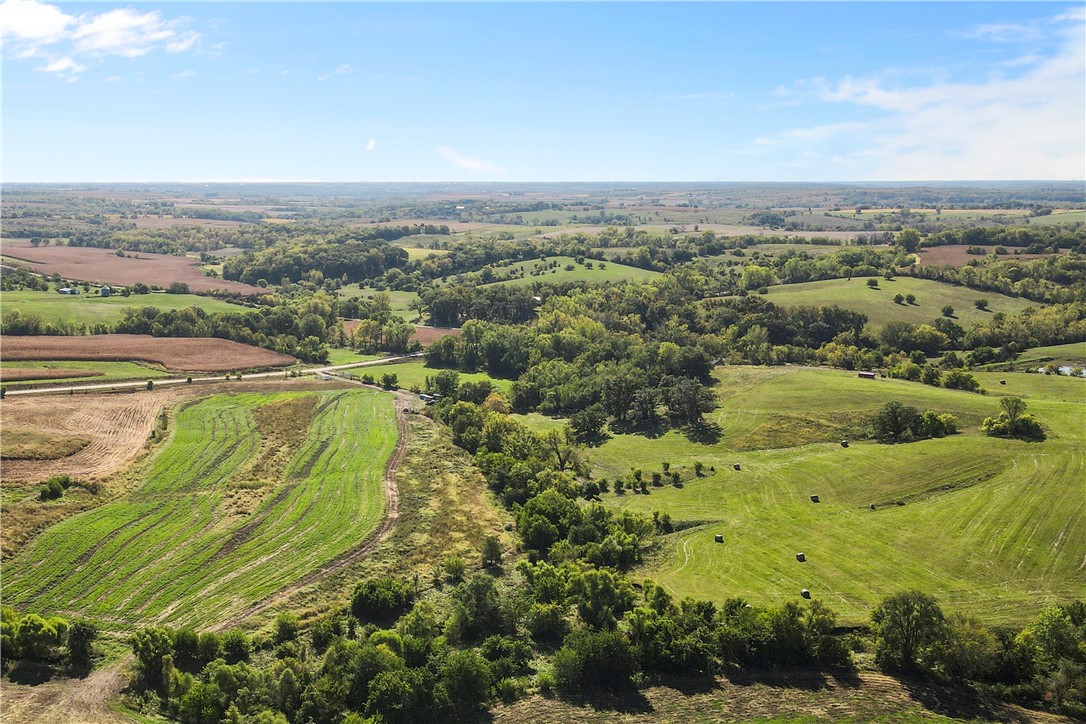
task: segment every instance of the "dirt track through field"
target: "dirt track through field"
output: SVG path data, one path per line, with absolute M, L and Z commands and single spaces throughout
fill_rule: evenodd
M 408 439 L 406 412 L 415 396 L 402 392 L 396 392 L 394 402 L 398 431 L 397 444 L 385 467 L 383 474 L 384 490 L 387 502 L 383 525 L 355 548 L 345 552 L 323 566 L 286 587 L 281 589 L 268 598 L 211 627 L 211 631 L 221 631 L 235 627 L 247 619 L 290 597 L 304 588 L 331 575 L 368 555 L 387 539 L 397 524 L 399 516 L 399 492 L 396 483 L 396 476 L 406 450 Z M 370 386 L 355 382 L 360 386 Z

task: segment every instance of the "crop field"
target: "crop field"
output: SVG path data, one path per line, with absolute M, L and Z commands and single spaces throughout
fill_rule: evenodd
M 918 254 L 921 265 L 947 265 L 957 267 L 965 266 L 968 262 L 983 259 L 983 255 L 968 254 L 968 246 L 956 245 L 944 245 L 932 247 L 922 248 Z M 1009 253 L 1000 257 L 1005 260 L 1019 259 L 1024 260 L 1042 258 L 1054 255 L 1050 254 L 1032 254 L 1018 253 L 1022 250 L 1008 247 Z M 987 245 L 979 247 L 987 254 L 993 254 L 996 246 Z
M 158 338 L 147 335 L 130 335 L 110 334 L 86 336 L 9 336 L 4 339 L 3 348 L 4 360 L 49 360 L 143 361 L 161 365 L 167 369 L 184 372 L 218 372 L 290 365 L 297 361 L 291 356 L 218 338 Z
M 496 275 L 506 276 L 523 272 L 523 278 L 516 278 L 492 283 L 511 285 L 526 286 L 536 282 L 569 282 L 573 281 L 600 282 L 644 281 L 660 276 L 659 272 L 624 265 L 609 261 L 604 263 L 604 268 L 600 268 L 600 262 L 591 262 L 595 268 L 588 269 L 583 265 L 577 265 L 573 257 L 553 256 L 543 260 L 530 260 L 495 269 Z M 557 266 L 552 269 L 543 269 L 548 265 L 557 262 Z M 543 270 L 542 274 L 533 276 L 533 272 Z M 574 268 L 567 269 L 568 265 Z
M 120 627 L 153 621 L 207 626 L 257 601 L 362 543 L 379 526 L 386 501 L 382 493 L 382 472 L 396 444 L 397 432 L 391 396 L 368 389 L 320 393 L 222 394 L 206 398 L 179 410 L 168 445 L 147 462 L 142 484 L 125 497 L 51 526 L 5 567 L 5 603 L 35 610 L 86 616 Z
M 977 373 L 987 395 L 941 389 L 899 380 L 860 380 L 853 373 L 823 368 L 718 368 L 718 409 L 706 418 L 719 427 L 716 439 L 692 439 L 674 430 L 654 439 L 638 435 L 616 435 L 588 454 L 596 476 L 612 478 L 640 467 L 646 478 L 665 461 L 684 472 L 684 487 L 649 488 L 649 495 L 605 495 L 606 504 L 643 513 L 666 512 L 683 529 L 671 535 L 643 571 L 678 595 L 721 601 L 734 595 L 772 606 L 797 598 L 804 587 L 833 607 L 845 621 L 861 622 L 881 598 L 900 589 L 917 588 L 934 594 L 949 610 L 968 610 L 991 622 L 1022 623 L 1050 602 L 1081 597 L 1083 589 L 1082 551 L 1086 550 L 1086 438 L 1086 379 L 1006 373 Z M 854 441 L 862 420 L 890 400 L 958 416 L 961 435 L 894 446 Z M 990 439 L 978 431 L 981 420 L 999 410 L 999 395 L 1019 395 L 1047 429 L 1049 439 L 1040 443 Z M 708 472 L 700 479 L 691 472 L 694 461 L 701 461 Z M 555 423 L 535 416 L 524 419 L 535 427 Z M 837 443 L 842 437 L 854 440 L 847 449 Z M 798 551 L 806 554 L 806 563 L 796 561 Z
M 898 276 L 890 282 L 878 276 L 879 287 L 874 289 L 867 286 L 868 278 L 854 277 L 850 280 L 840 279 L 771 286 L 767 296 L 769 301 L 782 306 L 828 306 L 835 305 L 867 314 L 870 324 L 876 326 L 899 320 L 914 323 L 928 323 L 942 316 L 941 308 L 949 304 L 955 311 L 954 322 L 964 326 L 986 320 L 996 313 L 1016 314 L 1028 307 L 1040 306 L 1026 299 L 1011 297 L 994 292 L 980 291 L 929 280 Z M 916 296 L 915 304 L 894 303 L 894 296 L 899 293 L 906 297 L 910 293 Z M 982 298 L 989 301 L 988 312 L 975 309 L 974 301 Z
M 2 292 L 0 302 L 5 313 L 16 310 L 25 315 L 37 316 L 47 323 L 70 322 L 90 325 L 98 323 L 113 324 L 120 320 L 126 308 L 153 307 L 170 310 L 198 306 L 209 313 L 248 311 L 246 307 L 207 297 L 189 294 L 169 294 L 163 293 L 125 297 L 118 295 L 103 297 L 96 294 L 62 295 L 52 291 L 45 292 L 39 291 L 18 290 Z
M 27 459 L 6 460 L 2 472 L 4 487 L 23 482 L 35 483 L 54 475 L 66 473 L 78 479 L 103 478 L 120 470 L 139 454 L 163 407 L 199 393 L 187 387 L 162 389 L 134 394 L 97 395 L 90 399 L 81 396 L 51 395 L 40 397 L 9 397 L 0 404 L 0 423 L 3 427 L 5 452 L 11 435 L 39 439 L 41 453 L 19 456 Z M 62 440 L 82 440 L 78 449 L 67 455 L 46 454 L 49 448 Z
M 5 256 L 19 260 L 36 272 L 45 275 L 57 274 L 66 279 L 130 286 L 138 282 L 165 288 L 174 282 L 185 282 L 192 291 L 208 291 L 218 289 L 246 294 L 266 293 L 262 288 L 236 282 L 205 276 L 197 262 L 186 257 L 147 253 L 122 257 L 117 256 L 112 249 L 61 246 L 33 247 L 26 242 L 5 242 L 2 247 Z

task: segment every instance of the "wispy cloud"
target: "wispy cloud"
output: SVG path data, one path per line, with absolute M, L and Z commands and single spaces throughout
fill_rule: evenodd
M 718 101 L 731 99 L 735 97 L 735 93 L 717 90 L 696 92 L 691 93 L 661 96 L 663 100 L 687 100 L 691 101 L 702 100 L 714 100 Z
M 482 173 L 489 173 L 494 174 L 503 173 L 503 169 L 499 166 L 491 162 L 467 156 L 463 156 L 453 149 L 447 146 L 442 146 L 437 149 L 437 153 L 443 158 L 456 165 L 467 170 Z
M 903 85 L 897 73 L 835 80 L 815 79 L 797 85 L 797 94 L 825 107 L 864 108 L 877 116 L 861 123 L 844 122 L 792 129 L 755 140 L 762 147 L 792 146 L 795 151 L 817 151 L 820 159 L 871 178 L 905 180 L 967 179 L 1082 178 L 1086 143 L 1081 131 L 1086 123 L 1086 49 L 1083 13 L 1078 11 L 1042 21 L 1056 46 L 1043 55 L 1022 56 L 1012 68 L 1017 74 L 1009 78 L 1007 66 L 983 80 L 968 82 L 930 81 Z M 977 37 L 991 40 L 993 31 L 986 31 Z
M 160 47 L 174 54 L 191 50 L 200 42 L 200 33 L 185 28 L 188 22 L 186 18 L 166 19 L 157 11 L 141 12 L 131 8 L 115 9 L 100 13 L 89 12 L 78 15 L 69 15 L 57 6 L 35 0 L 5 0 L 0 6 L 0 30 L 5 43 L 5 53 L 17 58 L 44 57 L 49 61 L 35 69 L 70 78 L 72 74 L 85 71 L 87 66 L 74 58 L 99 58 L 112 55 L 130 58 L 140 57 Z
M 366 144 L 365 149 L 367 152 L 371 152 L 375 150 L 377 143 L 376 138 L 370 138 Z
M 191 77 L 195 75 L 195 71 L 190 69 L 173 74 L 170 77 L 172 80 L 177 81 L 183 80 Z

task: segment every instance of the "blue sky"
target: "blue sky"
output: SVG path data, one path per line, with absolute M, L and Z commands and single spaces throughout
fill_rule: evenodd
M 1082 3 L 476 3 L 205 3 L 111 4 L 4 0 L 0 7 L 3 36 L 3 179 L 7 181 L 195 181 L 218 180 L 401 181 L 833 181 L 1001 179 L 1081 179 L 1086 177 L 1086 67 Z

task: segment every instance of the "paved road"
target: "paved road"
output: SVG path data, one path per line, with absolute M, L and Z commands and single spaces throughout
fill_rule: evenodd
M 138 389 L 146 387 L 146 381 L 119 382 L 44 388 L 8 390 L 6 396 L 53 394 L 77 392 L 81 393 L 106 392 L 127 389 Z M 423 351 L 409 354 L 393 356 L 380 359 L 300 370 L 299 374 L 305 375 L 312 374 L 320 375 L 343 370 L 387 364 L 422 357 Z M 280 370 L 278 371 L 244 374 L 243 381 L 266 378 L 282 378 L 289 373 Z M 155 388 L 172 385 L 188 384 L 187 376 L 175 378 L 157 378 L 153 380 Z M 192 377 L 192 384 L 226 382 L 225 375 Z

